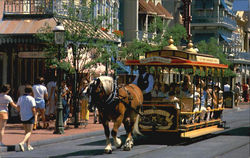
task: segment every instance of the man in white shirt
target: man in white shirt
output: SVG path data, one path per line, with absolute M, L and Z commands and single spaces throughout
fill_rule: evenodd
M 25 132 L 25 136 L 24 138 L 19 144 L 21 151 L 24 151 L 24 145 L 26 142 L 27 148 L 29 151 L 33 150 L 33 148 L 30 144 L 30 138 L 32 133 L 32 129 L 34 121 L 34 118 L 36 114 L 35 105 L 36 107 L 35 99 L 31 96 L 32 94 L 32 86 L 30 85 L 26 85 L 25 88 L 25 94 L 19 97 L 18 100 L 17 104 L 18 106 L 18 111 L 20 111 L 21 121 L 22 121 Z
M 230 90 L 230 86 L 227 82 L 224 86 L 224 92 L 229 92 Z
M 42 113 L 41 114 L 42 120 L 44 124 L 43 128 L 47 128 L 45 127 L 49 125 L 46 123 L 45 116 L 45 98 L 46 100 L 48 99 L 48 95 L 47 88 L 43 85 L 44 81 L 44 78 L 43 77 L 39 77 L 36 81 L 35 86 L 34 84 L 32 88 L 33 90 L 34 96 L 36 103 L 36 108 L 37 112 L 35 118 L 34 129 L 36 129 L 37 122 L 39 121 L 38 116 L 38 112 Z
M 138 67 L 139 71 L 139 75 L 137 75 L 135 79 L 132 83 L 137 85 L 142 91 L 143 92 L 144 100 L 150 100 L 151 98 L 151 92 L 153 88 L 154 82 L 153 76 L 150 74 L 146 72 L 146 67 L 144 66 L 140 66 Z

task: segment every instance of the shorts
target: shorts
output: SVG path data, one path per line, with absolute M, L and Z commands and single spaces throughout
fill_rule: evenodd
M 32 117 L 28 120 L 24 121 L 21 122 L 24 124 L 34 124 L 34 116 Z
M 43 109 L 45 109 L 45 100 L 43 99 L 38 99 L 36 98 L 35 100 L 36 104 L 36 108 Z
M 0 119 L 7 120 L 8 118 L 8 113 L 6 112 L 0 112 Z

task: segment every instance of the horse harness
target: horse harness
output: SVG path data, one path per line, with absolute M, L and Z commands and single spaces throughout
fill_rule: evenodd
M 124 84 L 117 86 L 117 82 L 115 80 L 113 87 L 114 85 L 113 91 L 107 98 L 104 102 L 103 100 L 103 104 L 110 106 L 108 107 L 113 107 L 117 106 L 120 102 L 124 104 L 126 108 L 130 109 L 134 111 L 141 116 L 143 116 L 138 110 L 131 107 L 131 102 L 133 99 L 133 97 L 126 87 L 126 85 Z M 127 95 L 128 96 L 123 96 L 119 94 L 119 89 L 122 88 L 123 88 L 127 94 Z M 102 84 L 101 83 L 100 88 L 104 93 L 107 97 L 107 95 Z M 102 112 L 104 109 L 103 105 L 102 107 L 99 107 Z M 128 103 L 125 101 L 126 97 L 128 97 Z M 97 92 L 100 93 L 102 92 Z

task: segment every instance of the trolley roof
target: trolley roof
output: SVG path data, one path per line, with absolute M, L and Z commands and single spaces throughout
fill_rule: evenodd
M 228 68 L 228 65 L 221 64 L 219 63 L 219 59 L 214 57 L 211 55 L 197 53 L 195 49 L 193 49 L 193 45 L 191 42 L 188 44 L 188 48 L 184 51 L 179 50 L 173 45 L 173 41 L 170 36 L 170 39 L 169 41 L 170 45 L 161 50 L 146 52 L 145 54 L 145 58 L 138 60 L 127 60 L 124 65 L 131 66 L 143 66 L 141 65 L 148 66 L 160 66 L 172 68 L 185 68 L 202 67 L 215 68 L 224 69 Z

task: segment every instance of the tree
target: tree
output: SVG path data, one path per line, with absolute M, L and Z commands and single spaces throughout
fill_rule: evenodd
M 161 49 L 167 45 L 168 45 L 168 40 L 170 37 L 171 36 L 173 37 L 174 43 L 176 46 L 179 46 L 181 42 L 181 40 L 186 40 L 187 35 L 186 30 L 182 25 L 178 24 L 174 25 L 173 27 L 169 27 L 160 17 L 155 17 L 155 18 L 154 22 L 149 25 L 149 32 L 156 32 L 156 36 L 152 36 L 154 37 L 150 39 L 151 42 L 156 43 L 158 47 L 157 49 Z
M 58 66 L 68 72 L 91 72 L 88 70 L 95 70 L 97 63 L 105 63 L 109 62 L 111 56 L 116 57 L 117 50 L 116 41 L 114 41 L 118 38 L 105 39 L 102 37 L 105 33 L 102 27 L 102 22 L 106 20 L 110 15 L 99 16 L 98 18 L 93 17 L 93 14 L 95 3 L 91 2 L 88 4 L 84 3 L 79 6 L 75 6 L 73 0 L 71 0 L 66 4 L 63 7 L 66 13 L 65 15 L 59 14 L 55 15 L 56 19 L 65 26 L 65 47 L 61 48 L 62 56 L 62 61 L 57 61 L 57 47 L 53 42 L 54 37 L 51 26 L 47 25 L 41 28 L 37 36 L 39 39 L 43 41 L 46 47 L 45 48 L 48 57 L 47 62 L 49 66 L 53 65 L 54 67 Z M 108 25 L 107 24 L 106 31 L 112 26 Z
M 63 5 L 63 11 L 55 15 L 55 19 L 63 25 L 65 29 L 65 42 L 64 47 L 61 48 L 56 46 L 54 43 L 54 35 L 52 32 L 52 28 L 48 25 L 41 28 L 37 36 L 44 43 L 45 47 L 45 52 L 49 52 L 47 54 L 48 58 L 46 62 L 51 67 L 58 67 L 64 70 L 69 73 L 73 73 L 74 75 L 73 79 L 71 80 L 73 89 L 73 99 L 75 119 L 75 127 L 78 127 L 79 97 L 80 92 L 81 94 L 81 80 L 78 75 L 80 73 L 89 73 L 94 72 L 97 67 L 96 65 L 106 65 L 106 73 L 108 73 L 107 68 L 108 63 L 112 57 L 116 58 L 118 49 L 116 43 L 117 38 L 112 37 L 108 35 L 103 31 L 107 31 L 111 26 L 107 24 L 105 28 L 101 28 L 103 21 L 107 21 L 110 15 L 98 16 L 98 18 L 94 17 L 93 11 L 96 4 L 92 2 L 88 3 L 90 4 L 83 3 L 79 6 L 75 6 L 74 0 L 69 0 L 67 4 Z M 57 53 L 59 48 L 62 56 L 62 60 L 58 61 Z
M 223 49 L 221 45 L 218 44 L 216 39 L 214 38 L 210 38 L 208 42 L 204 41 L 204 40 L 199 42 L 197 45 L 198 50 L 202 53 L 209 54 L 219 59 L 220 61 L 220 63 L 225 64 L 229 66 L 229 68 L 231 68 L 232 63 L 231 62 L 227 60 L 226 56 L 227 55 L 223 53 Z M 224 75 L 227 77 L 234 77 L 236 75 L 231 69 L 227 69 L 226 68 Z
M 166 46 L 168 45 L 168 39 L 172 36 L 176 45 L 180 45 L 182 39 L 186 40 L 186 30 L 183 26 L 178 24 L 172 27 L 168 27 L 168 25 L 159 17 L 155 17 L 155 21 L 149 25 L 149 33 L 156 33 L 154 36 L 146 41 L 140 41 L 135 39 L 130 43 L 122 50 L 123 52 L 123 57 L 126 58 L 130 59 L 130 58 L 134 59 L 138 59 L 140 55 L 144 55 L 145 52 L 150 51 L 162 49 Z

